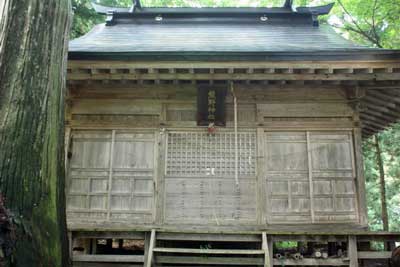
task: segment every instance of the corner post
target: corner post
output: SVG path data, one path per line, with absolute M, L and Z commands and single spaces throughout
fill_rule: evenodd
M 356 236 L 351 235 L 349 236 L 348 237 L 348 250 L 349 263 L 349 267 L 358 267 L 358 255 L 357 244 L 357 240 Z

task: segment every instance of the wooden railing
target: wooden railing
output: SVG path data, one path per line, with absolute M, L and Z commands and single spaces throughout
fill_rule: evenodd
M 148 267 L 165 265 L 174 266 L 198 266 L 202 265 L 235 266 L 262 266 L 266 267 L 277 266 L 340 266 L 359 267 L 366 266 L 367 261 L 380 261 L 381 266 L 389 263 L 395 243 L 400 241 L 400 233 L 372 232 L 338 234 L 284 233 L 277 234 L 265 232 L 233 233 L 191 233 L 158 231 L 154 229 L 150 231 L 136 232 L 72 232 L 70 236 L 71 246 L 70 251 L 74 267 L 81 266 L 117 266 L 122 267 L 143 266 Z M 97 254 L 97 240 L 142 240 L 143 246 L 141 253 L 130 251 L 136 255 L 119 255 L 112 251 L 108 254 Z M 283 241 L 293 241 L 302 244 L 342 244 L 340 250 L 327 252 L 325 247 L 309 255 L 300 249 L 287 252 L 280 250 L 276 245 Z M 383 242 L 387 250 L 375 251 L 368 248 L 370 242 Z M 84 240 L 83 249 L 76 247 L 77 239 Z

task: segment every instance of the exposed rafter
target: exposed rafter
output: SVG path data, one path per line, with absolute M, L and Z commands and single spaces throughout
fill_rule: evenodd
M 200 63 L 196 66 L 192 64 L 187 65 L 170 63 L 128 63 L 118 62 L 114 64 L 106 63 L 86 63 L 70 63 L 68 70 L 68 78 L 69 84 L 81 84 L 86 82 L 103 83 L 167 84 L 200 84 L 204 82 L 211 84 L 227 83 L 231 81 L 236 83 L 251 84 L 268 87 L 285 86 L 307 87 L 314 86 L 321 88 L 341 88 L 350 90 L 359 89 L 365 92 L 358 96 L 348 95 L 349 99 L 353 99 L 358 103 L 357 107 L 360 112 L 360 116 L 364 137 L 368 137 L 390 126 L 400 120 L 400 69 L 397 63 L 380 63 L 376 65 L 369 63 L 365 66 L 361 63 L 354 64 L 346 63 L 329 64 L 329 69 L 324 64 L 306 63 L 292 63 L 288 65 L 284 63 L 253 63 L 249 65 L 236 63 L 235 66 L 227 63 L 222 63 L 211 66 L 206 63 Z

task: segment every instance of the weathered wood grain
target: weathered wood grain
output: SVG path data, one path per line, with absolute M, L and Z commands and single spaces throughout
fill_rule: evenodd
M 154 133 L 145 132 L 114 131 L 74 131 L 73 136 L 73 150 L 70 165 L 68 190 L 67 194 L 68 200 L 67 212 L 72 219 L 77 216 L 81 218 L 111 220 L 125 220 L 138 219 L 144 222 L 153 222 L 153 214 L 154 190 L 153 185 L 155 161 Z
M 123 263 L 127 262 L 130 263 L 139 262 L 143 262 L 144 260 L 144 256 L 142 255 L 74 255 L 72 259 L 75 262 L 98 262 L 119 263 Z
M 204 128 L 196 127 L 196 103 L 193 84 L 182 86 L 138 84 L 132 87 L 120 85 L 113 92 L 113 86 L 92 84 L 74 87 L 70 107 L 73 151 L 67 190 L 69 203 L 68 214 L 69 221 L 90 225 L 90 221 L 98 220 L 98 226 L 125 227 L 143 224 L 152 225 L 192 225 L 211 228 L 236 225 L 240 227 L 255 226 L 266 229 L 268 223 L 282 224 L 325 223 L 345 223 L 354 225 L 359 223 L 359 187 L 363 182 L 358 180 L 355 169 L 359 159 L 352 154 L 360 143 L 353 143 L 354 111 L 348 102 L 345 88 L 319 88 L 266 86 L 247 84 L 237 85 L 239 140 L 239 186 L 235 186 L 234 141 L 232 128 L 233 112 L 231 96 L 226 98 L 227 127 L 218 129 L 215 135 L 208 135 Z M 114 130 L 116 140 L 111 139 Z M 92 132 L 93 136 L 82 134 Z

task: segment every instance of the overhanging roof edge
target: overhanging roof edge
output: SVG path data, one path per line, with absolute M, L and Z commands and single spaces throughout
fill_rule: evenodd
M 336 51 L 288 52 L 217 52 L 213 51 L 207 52 L 200 52 L 196 51 L 190 52 L 108 52 L 93 52 L 71 51 L 68 54 L 68 60 L 135 60 L 162 61 L 177 60 L 190 61 L 194 60 L 209 61 L 222 60 L 227 61 L 231 60 L 246 61 L 288 61 L 315 60 L 319 61 L 346 60 L 400 60 L 400 50 L 376 49 L 360 49 L 358 50 Z

